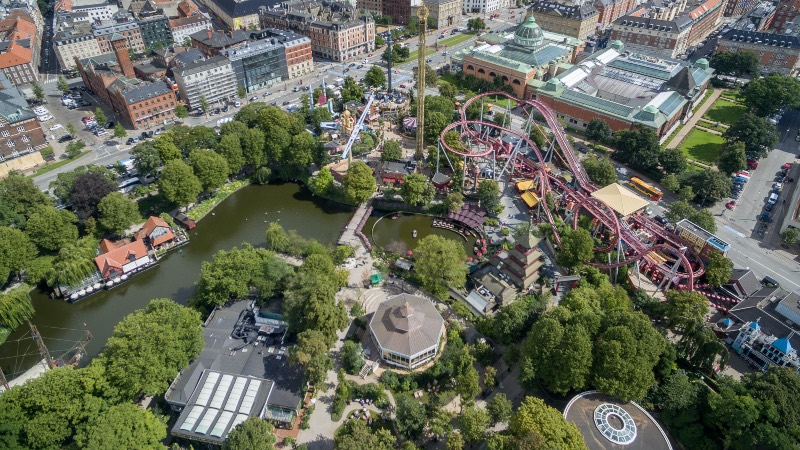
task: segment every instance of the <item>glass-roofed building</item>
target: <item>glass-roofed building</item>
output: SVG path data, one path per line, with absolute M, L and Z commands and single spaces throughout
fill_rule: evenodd
M 694 104 L 701 100 L 713 73 L 707 60 L 701 59 L 694 63 L 659 58 L 644 54 L 625 52 L 622 42 L 613 41 L 608 48 L 595 53 L 579 63 L 547 80 L 532 79 L 528 83 L 526 98 L 536 98 L 552 107 L 570 127 L 584 129 L 592 119 L 601 118 L 614 130 L 629 129 L 639 126 L 653 129 L 659 137 L 666 137 L 688 114 Z
M 490 34 L 482 36 L 478 46 L 457 52 L 452 59 L 454 65 L 465 73 L 493 83 L 498 79 L 512 88 L 518 97 L 523 97 L 528 82 L 532 80 L 546 80 L 559 72 L 567 69 L 584 47 L 584 41 L 572 37 L 543 31 L 532 15 L 512 33 Z

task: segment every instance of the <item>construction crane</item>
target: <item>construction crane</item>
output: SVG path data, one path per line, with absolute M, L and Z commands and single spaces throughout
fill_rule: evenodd
M 418 52 L 417 95 L 416 145 L 415 158 L 420 161 L 424 156 L 424 151 L 425 97 L 426 81 L 425 77 L 426 45 L 426 37 L 427 19 L 430 12 L 423 1 L 417 9 L 417 14 L 419 31 Z
M 375 98 L 375 94 L 376 93 L 372 92 L 365 105 L 364 110 L 358 120 L 354 125 L 349 139 L 342 154 L 342 159 L 348 158 L 351 154 L 351 149 L 359 135 L 359 133 L 368 114 L 371 106 Z M 353 160 L 350 157 L 349 161 Z

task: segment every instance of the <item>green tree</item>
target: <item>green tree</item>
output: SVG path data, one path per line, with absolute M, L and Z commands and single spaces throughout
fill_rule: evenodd
M 587 450 L 583 438 L 577 426 L 567 421 L 559 411 L 544 404 L 543 400 L 533 397 L 526 397 L 516 412 L 512 417 L 509 424 L 509 431 L 512 439 L 518 442 L 541 442 L 541 447 L 537 446 L 531 448 L 555 448 L 565 450 Z
M 490 421 L 492 425 L 508 422 L 513 413 L 513 406 L 510 400 L 502 393 L 497 393 L 487 404 L 487 410 L 491 419 Z
M 780 233 L 780 237 L 783 242 L 790 245 L 797 243 L 800 238 L 800 231 L 796 228 L 792 227 L 788 227 L 787 229 Z
M 42 87 L 37 83 L 33 83 L 32 86 L 32 90 L 34 95 L 37 100 L 43 100 L 45 97 L 45 93 Z
M 26 284 L 21 284 L 17 289 L 10 290 L 0 295 L 0 326 L 12 330 L 16 328 L 32 318 L 35 312 L 30 295 L 30 286 Z
M 199 180 L 205 191 L 212 191 L 217 189 L 224 185 L 228 179 L 229 169 L 226 158 L 212 150 L 198 150 L 192 150 L 189 156 L 189 161 L 196 177 Z
M 341 426 L 336 431 L 334 435 L 335 450 L 361 450 L 365 449 L 376 450 L 395 450 L 396 439 L 389 430 L 382 428 L 374 429 L 365 422 L 361 420 L 348 420 Z
M 259 417 L 249 417 L 230 431 L 223 445 L 223 450 L 249 450 L 254 449 L 273 450 L 276 439 L 275 435 L 273 434 L 274 428 L 271 423 Z
M 164 163 L 168 161 L 180 159 L 183 157 L 181 150 L 175 144 L 171 133 L 166 133 L 158 136 L 153 142 L 153 144 L 158 151 L 159 156 Z
M 113 448 L 164 449 L 162 442 L 167 436 L 166 424 L 150 411 L 131 403 L 123 403 L 114 406 L 94 417 L 89 421 L 87 426 L 80 429 L 75 439 L 76 443 L 82 448 L 92 449 Z
M 321 253 L 308 255 L 303 264 L 293 278 L 285 295 L 284 306 L 285 316 L 291 331 L 296 332 L 312 329 L 322 332 L 325 336 L 329 346 L 333 344 L 337 338 L 337 332 L 346 326 L 348 322 L 346 310 L 343 303 L 337 302 L 335 294 L 346 282 L 346 272 L 337 271 L 326 249 L 322 246 Z
M 37 248 L 23 231 L 13 228 L 4 226 L 0 226 L 0 285 L 4 285 L 11 275 L 19 276 L 33 261 L 37 255 Z
M 240 84 L 238 84 L 237 87 L 237 96 L 239 99 L 243 99 L 246 97 L 247 93 L 244 87 Z
M 354 161 L 348 169 L 347 173 L 344 178 L 343 183 L 345 197 L 350 201 L 357 204 L 363 203 L 370 199 L 376 188 L 376 182 L 373 176 L 371 168 L 361 161 Z
M 800 81 L 794 77 L 777 74 L 770 74 L 770 75 L 750 81 L 741 93 L 745 103 L 749 110 L 762 117 L 773 116 L 783 109 L 794 109 L 800 106 Z
M 728 141 L 721 146 L 717 162 L 717 166 L 722 173 L 729 175 L 746 167 L 746 157 L 745 144 L 740 141 Z
M 41 249 L 47 251 L 56 251 L 67 243 L 76 241 L 78 238 L 77 219 L 73 213 L 64 209 L 58 211 L 55 207 L 48 205 L 41 205 L 34 209 L 27 222 L 25 231 L 33 242 Z
M 369 86 L 382 87 L 386 84 L 386 76 L 383 70 L 378 66 L 372 66 L 366 73 L 364 76 L 364 83 Z
M 730 192 L 732 181 L 726 174 L 710 169 L 706 169 L 699 172 L 691 172 L 687 177 L 686 184 L 690 185 L 695 193 L 695 200 L 701 205 L 706 205 L 714 203 L 728 196 Z
M 451 123 L 450 116 L 437 111 L 433 111 L 429 113 L 426 112 L 424 134 L 426 142 L 431 143 L 437 142 L 438 139 L 445 127 Z
M 200 99 L 199 100 L 200 106 L 204 113 L 205 113 L 206 117 L 208 117 L 209 111 L 209 104 L 206 98 L 206 97 L 201 95 Z M 244 97 L 240 95 L 239 94 L 241 86 L 237 86 L 237 94 L 240 99 Z
M 446 450 L 463 450 L 465 445 L 464 440 L 461 433 L 457 431 L 449 432 L 447 436 L 446 446 Z
M 311 178 L 310 182 L 310 186 L 313 191 L 322 194 L 329 192 L 334 186 L 334 179 L 332 173 L 328 167 L 323 167 L 315 176 Z
M 641 128 L 630 130 L 621 130 L 614 133 L 614 144 L 617 150 L 614 154 L 614 158 L 634 168 L 644 171 L 651 171 L 656 169 L 659 163 L 660 145 L 654 131 L 648 128 Z
M 17 216 L 20 223 L 6 223 L 6 225 L 14 224 L 18 226 L 24 225 L 24 221 L 34 209 L 43 204 L 50 204 L 51 200 L 48 195 L 41 191 L 34 183 L 32 178 L 29 178 L 18 172 L 13 171 L 0 181 L 0 206 L 5 211 L 4 216 L 9 214 Z
M 61 247 L 57 256 L 53 259 L 51 268 L 47 273 L 47 286 L 54 287 L 61 285 L 73 285 L 78 283 L 97 271 L 97 267 L 94 261 L 97 251 L 97 241 L 91 236 L 86 236 L 75 242 L 70 242 Z M 86 224 L 91 222 L 87 219 Z
M 220 140 L 216 147 L 216 152 L 224 157 L 228 165 L 229 172 L 233 174 L 240 172 L 246 161 L 242 147 L 240 134 L 223 134 Z
M 708 311 L 708 301 L 706 297 L 700 293 L 685 291 L 671 290 L 667 292 L 667 302 L 664 303 L 664 315 L 666 316 L 668 326 L 674 328 L 681 329 L 691 322 L 704 320 L 705 316 Z
M 694 199 L 696 195 L 691 185 L 685 185 L 680 188 L 677 192 L 677 196 L 681 201 L 687 202 Z
M 345 102 L 349 102 L 354 101 L 360 102 L 364 100 L 364 89 L 356 83 L 352 77 L 347 77 L 341 89 L 342 100 Z
M 663 177 L 661 181 L 662 186 L 669 191 L 676 192 L 680 189 L 680 182 L 675 174 L 670 173 Z M 694 195 L 692 192 L 692 198 Z
M 738 78 L 743 74 L 759 75 L 757 71 L 759 62 L 758 57 L 752 51 L 738 51 L 734 52 L 728 51 L 718 51 L 711 55 L 710 66 L 714 68 L 718 74 L 732 74 Z
M 174 112 L 175 117 L 182 119 L 188 117 L 189 113 L 188 108 L 184 105 L 180 104 L 175 107 Z
M 363 365 L 364 364 L 363 351 L 361 344 L 350 340 L 346 340 L 342 347 L 341 352 L 342 364 L 347 373 L 352 374 L 357 374 Z
M 316 386 L 320 386 L 324 383 L 328 376 L 328 371 L 333 369 L 333 362 L 328 353 L 329 346 L 326 338 L 324 334 L 316 330 L 308 329 L 297 335 L 297 345 L 289 349 L 289 362 L 293 365 L 301 366 L 305 372 L 308 382 Z
M 530 386 L 535 385 L 534 380 L 538 380 L 547 390 L 564 395 L 570 391 L 585 387 L 590 376 L 592 365 L 592 348 L 591 337 L 584 327 L 580 325 L 569 325 L 565 327 L 560 324 L 558 320 L 548 317 L 544 317 L 537 322 L 523 345 L 523 351 L 524 357 L 521 370 L 521 381 Z
M 728 128 L 724 133 L 724 137 L 731 141 L 740 142 L 744 143 L 747 158 L 757 160 L 766 156 L 778 142 L 779 137 L 774 125 L 773 125 L 765 119 L 749 112 L 747 112 L 740 117 L 738 121 Z
M 80 220 L 86 220 L 87 218 L 96 214 L 99 202 L 107 195 L 112 192 L 116 191 L 118 187 L 115 181 L 112 180 L 107 172 L 91 170 L 79 174 L 74 180 L 72 184 L 68 202 L 72 207 L 73 211 Z
M 155 299 L 150 302 L 145 309 L 138 310 L 130 314 L 117 324 L 100 358 L 110 384 L 118 390 L 122 399 L 132 400 L 141 394 L 150 395 L 159 395 L 165 392 L 180 370 L 186 367 L 200 353 L 204 345 L 202 323 L 199 312 L 187 307 L 182 306 L 169 299 Z
M 470 363 L 456 378 L 456 391 L 461 398 L 462 404 L 471 404 L 480 391 L 481 390 L 477 370 Z
M 383 150 L 381 156 L 381 161 L 396 161 L 402 159 L 403 155 L 402 149 L 398 141 L 394 140 L 386 140 L 383 145 Z
M 449 99 L 454 102 L 457 94 L 457 90 L 455 86 L 449 82 L 440 80 L 438 87 L 439 95 L 440 95 Z
M 103 110 L 99 107 L 98 106 L 95 110 L 94 117 L 98 124 L 101 126 L 108 122 L 107 116 L 105 114 Z
M 64 94 L 68 94 L 70 91 L 69 85 L 66 80 L 63 76 L 59 76 L 57 82 L 58 89 Z
M 185 206 L 196 201 L 198 195 L 202 192 L 203 188 L 201 183 L 190 166 L 180 160 L 171 160 L 166 163 L 159 179 L 159 189 L 166 199 L 181 206 Z
M 459 210 L 463 206 L 464 202 L 462 193 L 457 192 L 452 192 L 446 195 L 445 204 L 447 208 L 448 212 L 455 212 Z
M 396 396 L 396 426 L 398 433 L 403 439 L 414 440 L 420 436 L 425 426 L 427 419 L 425 408 L 415 399 L 406 394 L 400 394 Z
M 119 192 L 111 192 L 98 203 L 98 211 L 99 215 L 98 220 L 100 226 L 112 235 L 124 235 L 126 230 L 132 225 L 141 221 L 141 217 L 137 203 Z
M 710 252 L 708 255 L 708 262 L 706 265 L 705 277 L 707 282 L 713 286 L 717 287 L 729 282 L 733 268 L 733 262 L 722 254 L 717 252 Z
M 686 158 L 680 149 L 676 148 L 671 149 L 665 149 L 659 154 L 658 158 L 659 164 L 663 171 L 668 174 L 679 174 L 685 171 L 688 165 Z
M 426 176 L 417 173 L 406 175 L 400 189 L 400 194 L 406 204 L 413 206 L 427 206 L 432 201 L 435 194 L 435 189 L 433 185 Z
M 474 447 L 485 439 L 487 429 L 489 428 L 490 422 L 489 414 L 484 409 L 474 406 L 470 406 L 463 409 L 459 415 L 458 420 L 460 431 L 466 442 Z
M 500 201 L 500 192 L 498 183 L 493 180 L 487 180 L 483 180 L 478 184 L 477 193 L 480 203 L 489 213 L 498 214 L 502 211 L 503 207 Z
M 144 177 L 153 177 L 157 174 L 163 163 L 158 149 L 151 142 L 145 142 L 136 145 L 131 152 L 135 169 Z
M 557 258 L 558 264 L 566 268 L 574 268 L 593 257 L 594 241 L 590 233 L 586 230 L 582 228 L 578 228 L 561 234 L 561 244 L 557 254 Z
M 587 126 L 586 131 L 586 137 L 592 140 L 599 142 L 606 142 L 612 135 L 612 131 L 610 127 L 604 120 L 595 118 L 590 121 Z
M 121 124 L 122 123 L 116 123 L 114 127 L 114 137 L 119 138 L 123 138 L 127 136 L 127 132 Z
M 600 157 L 592 154 L 582 161 L 582 163 L 588 176 L 598 187 L 604 187 L 617 181 L 617 178 L 614 166 L 606 157 Z
M 466 282 L 467 269 L 464 263 L 466 259 L 466 254 L 462 245 L 456 241 L 433 235 L 424 237 L 420 240 L 415 250 L 415 271 L 420 280 L 422 286 L 440 298 L 446 298 L 449 286 L 462 287 Z
M 375 38 L 375 46 L 376 48 L 380 48 L 387 44 L 385 40 L 382 36 L 378 35 L 376 35 Z
M 77 131 L 75 125 L 71 123 L 69 123 L 65 126 L 66 130 L 70 136 L 74 136 L 75 135 Z

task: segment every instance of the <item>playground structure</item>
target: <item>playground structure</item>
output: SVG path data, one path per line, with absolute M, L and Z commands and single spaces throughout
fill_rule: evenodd
M 587 262 L 592 266 L 602 269 L 615 269 L 633 263 L 639 276 L 642 263 L 647 268 L 661 273 L 659 289 L 667 290 L 674 282 L 679 288 L 694 289 L 695 279 L 704 273 L 705 267 L 698 255 L 691 254 L 695 267 L 687 256 L 688 247 L 668 231 L 645 216 L 637 215 L 621 218 L 608 204 L 590 195 L 598 189 L 591 181 L 579 161 L 565 132 L 558 121 L 556 114 L 548 105 L 536 100 L 521 100 L 505 92 L 497 91 L 484 93 L 468 99 L 459 109 L 460 119 L 444 128 L 440 136 L 436 159 L 438 172 L 439 154 L 443 153 L 452 170 L 456 171 L 448 153 L 463 158 L 464 181 L 470 173 L 474 174 L 476 188 L 478 173 L 495 180 L 501 180 L 504 176 L 530 179 L 530 190 L 537 190 L 538 198 L 544 200 L 550 192 L 564 203 L 574 205 L 572 228 L 578 228 L 579 211 L 585 211 L 600 225 L 608 232 L 606 240 L 594 252 L 607 254 L 607 263 Z M 467 120 L 466 109 L 476 101 L 495 96 L 505 97 L 511 111 L 511 101 L 527 115 L 522 131 L 511 129 L 511 123 L 498 124 L 484 120 Z M 531 212 L 538 223 L 545 220 L 549 223 L 556 245 L 562 244 L 553 214 L 545 201 L 540 201 Z M 540 127 L 533 119 L 536 113 L 543 117 L 548 127 L 552 132 L 553 140 L 540 128 L 546 146 L 544 154 L 529 137 L 532 127 Z M 451 131 L 459 132 L 461 146 L 455 147 L 447 143 L 444 136 Z M 552 170 L 557 163 L 573 176 L 571 182 Z M 652 236 L 651 242 L 643 242 L 636 233 L 635 228 Z M 615 249 L 617 257 L 612 262 L 612 253 Z

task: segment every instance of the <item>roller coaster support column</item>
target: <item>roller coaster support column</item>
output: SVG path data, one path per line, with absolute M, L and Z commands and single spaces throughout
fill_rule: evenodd
M 676 260 L 672 267 L 670 271 L 661 282 L 658 287 L 658 290 L 661 291 L 663 286 L 664 291 L 668 290 L 671 284 L 677 273 L 678 267 L 680 266 L 681 260 L 680 258 L 676 258 Z M 687 247 L 680 247 L 679 251 L 683 254 L 686 251 Z M 665 288 L 664 286 L 665 282 L 666 284 Z
M 622 240 L 618 238 L 617 243 L 617 248 L 616 263 L 619 263 L 621 261 L 621 257 L 623 253 L 622 244 Z M 614 283 L 616 286 L 618 279 L 619 267 L 618 265 L 615 269 L 614 279 Z

